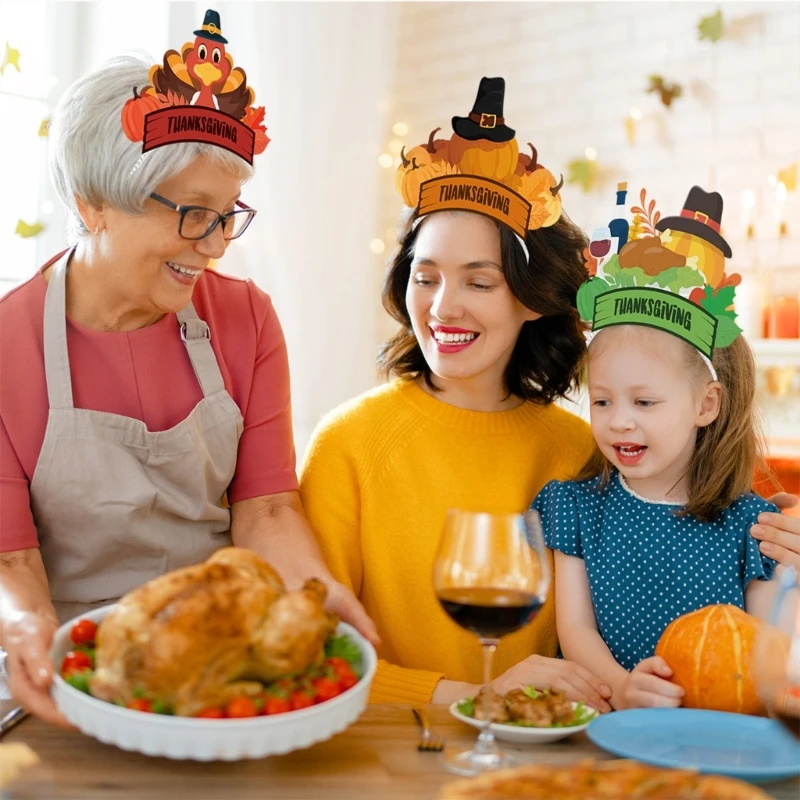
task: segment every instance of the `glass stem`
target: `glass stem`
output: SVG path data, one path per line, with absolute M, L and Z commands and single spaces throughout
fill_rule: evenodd
M 499 752 L 491 727 L 492 691 L 491 687 L 493 659 L 497 646 L 497 640 L 480 639 L 483 650 L 484 660 L 483 714 L 484 720 L 474 750 L 482 755 L 498 754 Z

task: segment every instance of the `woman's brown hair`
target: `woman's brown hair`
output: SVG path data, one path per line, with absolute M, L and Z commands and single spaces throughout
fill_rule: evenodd
M 587 243 L 586 235 L 564 214 L 553 226 L 527 232 L 525 239 L 530 258 L 528 263 L 514 234 L 504 224 L 496 223 L 500 237 L 502 267 L 506 281 L 512 293 L 526 307 L 543 315 L 539 320 L 524 322 L 505 374 L 505 387 L 510 395 L 545 405 L 564 395 L 578 382 L 578 368 L 586 348 L 583 325 L 576 310 L 576 292 L 587 276 L 582 255 Z M 419 226 L 412 227 L 418 216 L 415 210 L 404 223 L 400 237 L 400 248 L 386 273 L 382 295 L 383 307 L 401 326 L 400 331 L 380 347 L 378 358 L 379 371 L 385 377 L 394 375 L 407 379 L 423 376 L 427 384 L 435 390 L 430 370 L 413 330 L 405 299 Z M 434 212 L 439 213 L 470 213 L 466 212 Z
M 773 475 L 766 466 L 762 434 L 754 403 L 756 370 L 752 350 L 743 336 L 739 336 L 730 346 L 714 350 L 712 361 L 721 387 L 719 415 L 709 425 L 698 428 L 696 444 L 688 469 L 687 482 L 688 502 L 675 513 L 679 516 L 693 516 L 702 521 L 713 521 L 740 496 L 752 490 L 756 470 L 770 479 Z M 582 480 L 600 477 L 597 488 L 602 489 L 609 483 L 614 467 L 597 447 L 575 480 Z M 681 342 L 681 351 L 687 373 L 698 386 L 706 385 L 712 376 L 699 353 L 692 345 Z M 586 355 L 587 362 L 595 345 Z

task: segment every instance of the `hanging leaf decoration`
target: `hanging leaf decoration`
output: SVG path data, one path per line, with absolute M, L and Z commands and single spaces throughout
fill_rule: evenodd
M 700 40 L 707 40 L 713 43 L 717 42 L 723 37 L 724 27 L 722 12 L 719 8 L 715 13 L 702 17 L 697 27 Z
M 38 136 L 46 139 L 49 135 L 49 127 L 50 119 L 49 117 L 42 120 L 39 127 L 38 132 Z
M 635 145 L 637 123 L 635 118 L 629 116 L 624 119 L 624 126 L 627 140 L 631 147 Z
M 19 72 L 21 71 L 19 63 L 20 55 L 20 51 L 11 47 L 10 43 L 6 42 L 5 53 L 2 63 L 0 61 L 0 75 L 3 74 L 7 66 L 12 66 Z
M 798 163 L 796 162 L 777 172 L 777 181 L 784 184 L 787 192 L 792 192 L 797 189 L 798 167 Z
M 634 229 L 638 226 L 640 231 L 647 236 L 657 236 L 660 234 L 656 230 L 656 225 L 661 217 L 661 213 L 655 210 L 655 200 L 651 200 L 648 206 L 646 199 L 646 191 L 643 187 L 640 194 L 640 205 L 631 207 L 631 212 L 635 215 L 634 220 Z M 629 233 L 629 238 L 641 238 L 641 236 L 632 237 Z
M 644 91 L 647 93 L 657 93 L 662 104 L 667 108 L 671 107 L 673 101 L 677 98 L 681 97 L 683 93 L 683 89 L 682 85 L 676 82 L 667 82 L 662 75 L 655 74 L 649 76 L 649 87 Z
M 21 219 L 19 219 L 15 231 L 15 233 L 22 238 L 32 238 L 40 234 L 45 229 L 43 224 L 37 222 L 31 225 L 25 222 Z
M 568 174 L 565 182 L 572 184 L 576 183 L 580 185 L 584 193 L 588 193 L 594 186 L 597 180 L 597 167 L 596 162 L 585 158 L 579 158 L 571 161 L 567 164 Z
M 588 274 L 593 277 L 596 276 L 598 265 L 599 267 L 599 260 L 592 255 L 588 247 L 583 250 L 582 254 Z

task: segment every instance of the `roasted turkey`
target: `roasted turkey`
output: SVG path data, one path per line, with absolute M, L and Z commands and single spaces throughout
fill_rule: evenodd
M 125 703 L 138 695 L 159 701 L 176 714 L 190 716 L 207 707 L 223 705 L 235 696 L 258 694 L 266 682 L 301 671 L 322 659 L 324 643 L 336 626 L 336 619 L 323 609 L 327 591 L 321 582 L 311 578 L 302 589 L 288 592 L 275 569 L 249 550 L 232 547 L 218 550 L 206 562 L 165 574 L 128 593 L 100 624 L 96 639 L 95 673 L 89 684 L 93 695 L 105 700 Z

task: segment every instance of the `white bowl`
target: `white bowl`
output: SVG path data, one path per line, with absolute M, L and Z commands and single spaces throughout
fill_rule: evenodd
M 307 708 L 276 715 L 239 719 L 200 719 L 139 712 L 97 699 L 74 688 L 56 673 L 52 688 L 52 695 L 57 706 L 67 719 L 84 733 L 102 742 L 148 755 L 200 761 L 254 759 L 304 748 L 329 738 L 345 729 L 359 717 L 365 707 L 369 690 L 377 665 L 377 656 L 371 644 L 349 625 L 340 622 L 336 633 L 347 634 L 361 649 L 363 675 L 355 685 L 335 698 Z M 85 613 L 61 626 L 55 634 L 51 654 L 57 671 L 66 653 L 71 649 L 70 630 L 78 619 L 90 619 L 98 623 L 112 610 L 112 605 Z
M 539 728 L 498 723 L 491 723 L 491 730 L 497 739 L 520 744 L 543 744 L 557 741 L 584 730 L 598 716 L 597 712 L 593 717 L 584 724 L 568 727 L 543 727 Z M 464 700 L 453 702 L 449 708 L 450 713 L 458 720 L 478 729 L 483 726 L 483 721 L 461 714 L 457 709 L 457 705 Z M 579 704 L 572 702 L 573 708 L 577 708 Z

